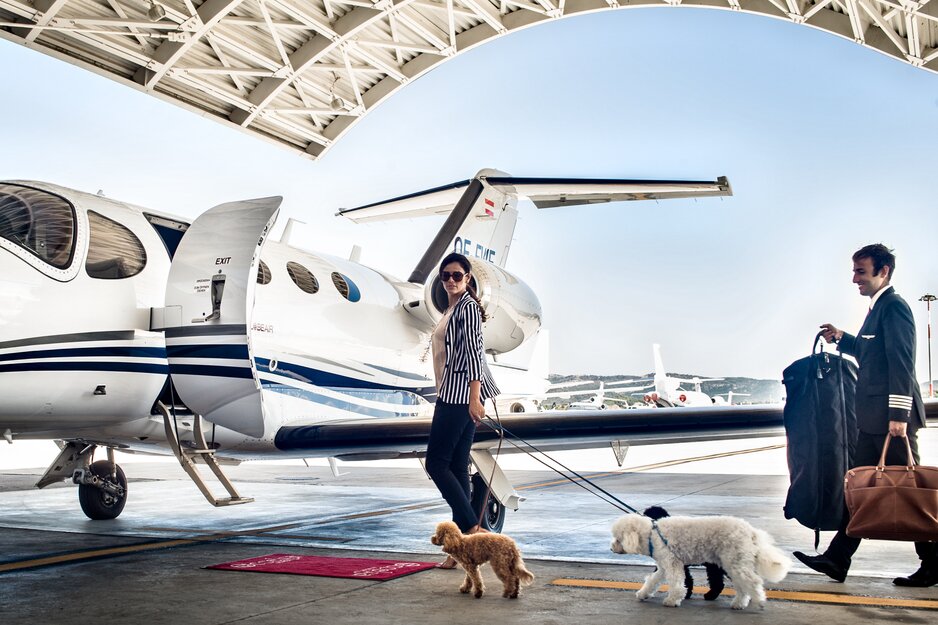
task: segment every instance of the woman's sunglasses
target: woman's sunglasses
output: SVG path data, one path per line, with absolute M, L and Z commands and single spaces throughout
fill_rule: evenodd
M 466 274 L 462 272 L 458 271 L 451 272 L 441 271 L 440 277 L 442 282 L 447 282 L 451 278 L 456 282 L 460 282 Z

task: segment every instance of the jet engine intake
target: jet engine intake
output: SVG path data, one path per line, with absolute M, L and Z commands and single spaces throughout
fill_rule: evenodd
M 492 264 L 476 259 L 469 259 L 472 264 L 471 283 L 479 297 L 488 317 L 482 328 L 486 351 L 492 355 L 511 351 L 536 334 L 541 325 L 542 311 L 538 298 L 527 284 L 504 269 Z M 428 281 L 424 291 L 425 307 L 434 322 L 438 321 L 448 306 L 448 296 L 440 280 L 436 278 Z

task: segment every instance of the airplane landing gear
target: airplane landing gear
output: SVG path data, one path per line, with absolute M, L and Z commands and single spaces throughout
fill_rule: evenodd
M 506 507 L 497 500 L 489 490 L 485 482 L 479 473 L 474 473 L 471 477 L 471 502 L 473 509 L 478 514 L 482 513 L 481 526 L 493 533 L 500 533 L 503 527 L 507 513 Z M 482 497 L 487 497 L 486 502 L 482 501 Z
M 101 460 L 93 463 L 86 469 L 76 469 L 72 478 L 74 482 L 79 485 L 79 500 L 82 510 L 89 519 L 96 520 L 106 520 L 113 519 L 120 515 L 126 502 L 127 492 L 127 481 L 123 470 L 116 464 L 107 460 Z

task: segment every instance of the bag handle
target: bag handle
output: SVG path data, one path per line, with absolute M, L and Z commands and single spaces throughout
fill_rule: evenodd
M 817 354 L 823 352 L 823 345 L 821 341 L 824 332 L 819 332 L 816 336 L 813 343 L 812 350 L 812 354 Z M 819 345 L 821 345 L 821 350 L 817 350 Z
M 891 433 L 887 433 L 880 460 L 877 469 L 879 470 L 883 470 L 885 466 L 887 453 L 889 445 L 893 436 Z M 909 469 L 913 469 L 915 465 L 914 459 L 909 441 L 908 436 L 903 436 L 907 451 L 907 466 Z

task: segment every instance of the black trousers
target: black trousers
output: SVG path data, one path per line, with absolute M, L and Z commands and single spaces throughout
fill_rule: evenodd
M 469 456 L 475 432 L 475 424 L 470 417 L 468 404 L 449 404 L 437 399 L 430 431 L 425 465 L 429 475 L 452 510 L 452 519 L 463 533 L 479 523 L 478 515 L 472 508 L 470 499 Z
M 852 557 L 858 548 L 862 539 L 850 537 L 846 533 L 846 528 L 849 522 L 849 515 L 845 509 L 841 526 L 824 554 L 834 562 L 849 570 Z M 886 434 L 871 434 L 860 431 L 853 461 L 853 466 L 874 466 L 879 463 Z M 900 438 L 892 437 L 885 461 L 887 465 L 906 465 L 908 456 L 904 441 Z M 915 542 L 915 549 L 922 563 L 933 567 L 938 565 L 938 542 Z M 910 428 L 907 434 L 915 463 L 919 464 L 919 458 L 916 431 Z

